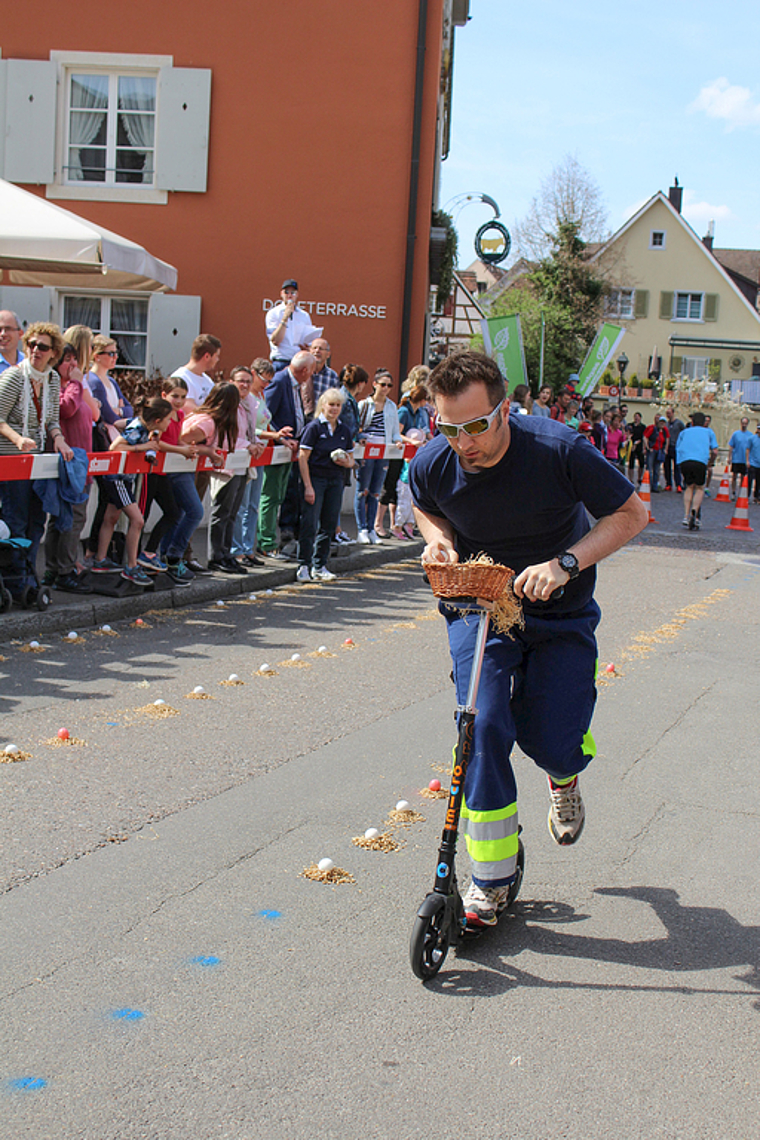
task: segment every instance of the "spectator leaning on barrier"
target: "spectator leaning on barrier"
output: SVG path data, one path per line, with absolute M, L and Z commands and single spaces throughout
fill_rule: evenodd
M 374 394 L 360 403 L 360 440 L 370 444 L 394 445 L 401 449 L 403 445 L 396 404 L 388 397 L 393 385 L 392 375 L 381 367 L 374 375 Z M 381 539 L 377 535 L 374 528 L 379 496 L 389 461 L 384 458 L 369 459 L 363 458 L 358 463 L 358 473 L 354 504 L 354 509 L 358 531 L 358 542 L 362 544 L 381 544 Z
M 295 454 L 300 436 L 307 421 L 301 394 L 302 388 L 311 378 L 315 365 L 315 358 L 308 352 L 297 352 L 288 367 L 277 372 L 265 391 L 264 396 L 272 418 L 272 428 L 282 434 L 281 442 Z M 287 557 L 277 546 L 277 516 L 285 498 L 291 473 L 291 462 L 269 465 L 265 470 L 259 513 L 259 546 L 263 554 L 276 560 L 289 561 Z M 284 434 L 286 427 L 292 429 L 289 435 Z
M 73 521 L 69 530 L 59 531 L 54 524 L 53 519 L 49 519 L 45 539 L 45 583 L 63 591 L 76 594 L 89 594 L 93 589 L 77 571 L 80 537 L 86 523 L 88 502 L 72 503 Z M 64 438 L 71 448 L 79 448 L 86 452 L 91 450 L 93 416 L 86 399 L 89 392 L 84 383 L 83 374 L 78 364 L 76 347 L 66 342 L 60 362 L 55 366 L 60 378 L 60 425 Z
M 24 358 L 23 352 L 18 347 L 23 332 L 23 328 L 19 317 L 15 312 L 3 309 L 0 313 L 0 374 L 8 368 L 21 364 Z
M 143 569 L 159 570 L 165 561 L 166 572 L 175 584 L 183 587 L 191 583 L 195 575 L 185 564 L 183 555 L 193 534 L 203 517 L 203 508 L 195 486 L 195 471 L 169 473 L 158 476 L 149 475 L 147 480 L 160 495 L 159 504 L 164 512 L 153 528 L 140 559 Z M 185 416 L 184 407 L 187 395 L 187 385 L 183 379 L 171 377 L 162 380 L 161 395 L 173 407 L 171 417 L 158 442 L 158 450 L 182 455 L 186 458 L 197 459 L 198 451 L 194 444 L 181 444 L 180 439 Z M 157 480 L 163 480 L 164 487 L 157 484 Z M 151 555 L 158 557 L 151 563 Z
M 28 327 L 22 338 L 25 356 L 21 364 L 8 368 L 0 374 L 0 455 L 16 455 L 44 451 L 49 439 L 53 450 L 67 461 L 73 458 L 73 451 L 64 438 L 60 425 L 60 380 L 51 363 L 62 355 L 63 340 L 59 326 L 44 322 L 35 322 Z M 36 584 L 36 559 L 45 524 L 45 515 L 41 502 L 28 479 L 0 481 L 0 506 L 3 518 L 13 537 L 30 539 L 32 545 L 26 553 L 18 552 L 13 565 L 15 576 L 11 591 L 18 598 L 26 586 Z
M 185 413 L 189 415 L 203 404 L 214 384 L 213 374 L 220 364 L 222 347 L 221 340 L 210 334 L 201 334 L 192 342 L 190 359 L 186 365 L 172 373 L 174 377 L 184 379 L 188 387 L 188 395 L 185 405 Z M 209 488 L 211 475 L 206 471 L 197 471 L 195 477 L 196 490 L 202 503 Z M 206 569 L 195 557 L 190 542 L 183 558 L 187 567 L 194 574 L 206 574 Z
M 264 565 L 264 561 L 255 554 L 259 502 L 263 477 L 263 469 L 250 466 L 246 473 L 246 480 L 242 500 L 234 521 L 231 554 L 233 559 L 239 559 L 244 567 Z M 245 435 L 251 455 L 257 458 L 265 451 L 266 441 L 257 436 L 259 402 L 266 403 L 253 392 L 254 376 L 252 369 L 241 364 L 231 370 L 230 379 L 238 388 L 246 425 Z
M 93 450 L 108 451 L 112 443 L 133 416 L 133 408 L 124 395 L 117 381 L 110 373 L 118 358 L 118 346 L 112 338 L 99 334 L 92 339 L 90 369 L 85 380 L 99 407 L 99 420 L 93 432 Z M 103 477 L 97 477 L 98 503 L 86 544 L 88 566 L 97 556 L 99 533 L 109 500 L 104 490 Z

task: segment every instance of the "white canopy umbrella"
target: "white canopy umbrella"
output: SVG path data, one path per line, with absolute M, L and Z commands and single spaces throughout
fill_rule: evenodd
M 158 292 L 177 289 L 177 269 L 153 256 L 140 245 L 76 215 L 7 181 L 0 180 L 0 268 L 7 283 L 25 286 L 85 287 L 114 290 L 144 290 Z

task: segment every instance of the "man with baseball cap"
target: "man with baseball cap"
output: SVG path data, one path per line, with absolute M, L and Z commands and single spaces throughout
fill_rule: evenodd
M 284 281 L 280 293 L 281 301 L 268 310 L 265 320 L 267 336 L 270 343 L 270 356 L 276 372 L 287 368 L 295 354 L 301 350 L 308 351 L 310 343 L 322 334 L 323 329 L 314 327 L 308 314 L 298 307 L 298 282 L 291 278 Z

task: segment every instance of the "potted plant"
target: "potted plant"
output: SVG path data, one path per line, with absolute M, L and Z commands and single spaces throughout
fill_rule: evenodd
M 637 374 L 633 373 L 629 379 L 625 391 L 626 398 L 637 397 L 639 394 L 639 387 Z

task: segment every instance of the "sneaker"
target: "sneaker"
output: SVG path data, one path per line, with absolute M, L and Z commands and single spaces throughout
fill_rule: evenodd
M 46 569 L 43 575 L 42 584 L 51 587 L 55 587 L 58 576 L 57 571 L 50 569 Z
M 300 583 L 306 583 L 310 581 L 311 577 L 308 565 L 302 565 L 298 567 L 296 574 L 296 580 Z
M 505 885 L 492 888 L 483 888 L 471 883 L 463 900 L 463 904 L 468 927 L 476 928 L 496 925 L 500 914 L 507 908 L 509 901 L 509 886 Z
M 265 552 L 267 558 L 279 562 L 291 562 L 292 560 L 287 554 L 280 550 L 271 551 Z
M 371 544 L 376 545 L 382 545 L 382 541 L 374 530 L 368 532 L 368 539 Z
M 140 566 L 136 564 L 133 568 L 128 566 L 121 568 L 121 576 L 128 581 L 139 586 L 143 587 L 151 585 L 151 579 Z
M 237 570 L 229 565 L 225 559 L 211 559 L 208 563 L 208 568 L 210 572 L 215 573 L 233 574 L 238 572 Z
M 230 556 L 223 559 L 223 563 L 229 570 L 229 572 L 242 575 L 246 575 L 248 572 L 247 568 L 241 564 L 242 563 L 235 558 Z
M 185 565 L 191 573 L 209 573 L 209 569 L 196 559 L 188 559 Z
M 367 529 L 360 529 L 358 533 L 357 542 L 360 544 L 370 544 L 371 541 L 369 533 Z
M 196 576 L 181 559 L 175 563 L 168 563 L 166 573 L 177 586 L 189 586 Z
M 390 533 L 393 538 L 404 541 L 408 540 L 408 536 L 406 535 L 404 531 L 399 528 L 393 528 Z
M 704 492 L 704 497 L 710 499 L 712 498 L 712 495 L 709 489 L 705 489 Z
M 694 511 L 692 510 L 690 517 L 688 521 L 688 528 L 690 532 L 696 529 L 696 516 Z
M 663 488 L 665 492 L 672 492 L 673 489 L 671 485 L 667 485 Z
M 92 587 L 84 582 L 77 573 L 73 571 L 67 574 L 58 576 L 55 586 L 57 590 L 83 595 L 93 593 Z
M 689 528 L 689 519 L 685 517 L 682 521 L 682 526 Z
M 336 536 L 336 540 L 338 544 L 343 545 L 352 545 L 354 541 L 346 532 L 340 531 Z
M 166 572 L 167 564 L 155 553 L 144 551 L 138 555 L 137 564 L 144 570 L 150 573 Z
M 112 573 L 117 572 L 121 573 L 124 567 L 107 557 L 99 560 L 93 560 L 91 571 L 94 573 Z
M 579 788 L 578 776 L 570 783 L 562 786 L 554 785 L 549 778 L 551 805 L 548 816 L 548 826 L 553 839 L 560 845 L 569 845 L 575 842 L 581 834 L 585 820 L 585 811 Z
M 330 571 L 325 567 L 321 567 L 319 568 L 315 568 L 311 570 L 311 579 L 315 581 L 320 581 L 324 582 L 336 580 L 336 575 Z

